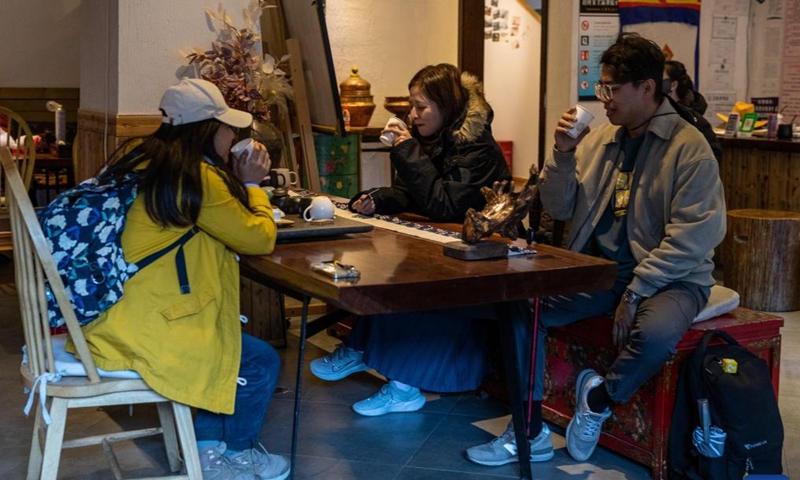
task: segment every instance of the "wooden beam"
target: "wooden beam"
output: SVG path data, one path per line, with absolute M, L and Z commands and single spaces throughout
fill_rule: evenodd
M 308 188 L 315 192 L 321 192 L 320 180 L 314 143 L 306 85 L 303 70 L 303 65 L 300 44 L 298 39 L 286 39 L 287 48 L 290 55 L 290 67 L 291 79 L 294 90 L 300 137 L 303 151 L 303 168 L 308 184 Z
M 458 60 L 458 65 L 461 71 L 469 72 L 477 76 L 479 80 L 483 81 L 484 63 L 484 0 L 459 0 Z

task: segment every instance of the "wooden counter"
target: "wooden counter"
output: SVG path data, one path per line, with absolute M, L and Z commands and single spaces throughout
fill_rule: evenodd
M 758 209 L 800 211 L 800 140 L 783 140 L 754 137 L 741 137 L 735 138 L 719 137 L 723 149 L 720 173 L 725 192 L 727 206 L 728 210 L 737 209 Z

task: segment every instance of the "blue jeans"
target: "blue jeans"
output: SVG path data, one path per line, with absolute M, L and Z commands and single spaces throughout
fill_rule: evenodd
M 710 288 L 686 282 L 676 282 L 665 287 L 639 305 L 627 345 L 623 348 L 605 376 L 607 390 L 614 403 L 626 403 L 641 386 L 661 369 L 664 364 L 676 351 L 676 346 L 691 325 L 693 318 L 706 306 Z M 620 301 L 620 295 L 610 290 L 543 298 L 540 316 L 533 400 L 541 401 L 544 393 L 545 349 L 545 338 L 548 327 L 566 325 L 592 316 L 613 313 Z M 521 385 L 527 385 L 531 344 L 530 315 L 515 315 L 515 330 L 522 373 Z M 523 395 L 527 397 L 527 389 L 523 388 Z M 606 332 L 611 339 L 612 331 Z
M 236 390 L 234 412 L 230 415 L 215 413 L 198 409 L 194 423 L 195 433 L 197 441 L 214 440 L 224 441 L 231 450 L 240 451 L 256 447 L 260 441 L 260 435 L 268 405 L 276 386 L 280 365 L 279 355 L 270 344 L 242 332 L 242 352 L 238 376 L 240 380 Z

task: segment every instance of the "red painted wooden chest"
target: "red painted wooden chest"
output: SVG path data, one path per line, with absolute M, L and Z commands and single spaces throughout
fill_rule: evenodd
M 612 417 L 604 423 L 600 445 L 638 462 L 650 466 L 653 479 L 666 479 L 667 443 L 678 375 L 682 362 L 689 357 L 707 330 L 717 329 L 726 331 L 765 360 L 771 368 L 774 390 L 778 394 L 781 343 L 780 328 L 784 322 L 782 317 L 740 308 L 729 313 L 694 325 L 679 344 L 676 356 L 663 367 L 661 372 L 645 384 L 628 404 L 614 408 Z M 545 378 L 544 419 L 566 428 L 575 411 L 575 379 L 583 368 L 593 368 L 602 374 L 607 370 L 617 354 L 611 338 L 612 319 L 605 317 L 595 317 L 563 327 L 549 329 L 547 341 L 547 363 Z

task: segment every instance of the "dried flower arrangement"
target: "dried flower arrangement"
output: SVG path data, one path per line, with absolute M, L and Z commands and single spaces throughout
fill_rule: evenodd
M 200 77 L 213 83 L 219 87 L 226 101 L 230 107 L 251 112 L 255 120 L 270 121 L 270 109 L 274 105 L 282 117 L 288 114 L 287 99 L 293 99 L 293 90 L 284 72 L 279 68 L 289 59 L 288 55 L 283 56 L 279 61 L 269 54 L 260 55 L 256 47 L 261 38 L 255 27 L 263 10 L 276 7 L 259 0 L 252 0 L 243 13 L 246 24 L 245 28 L 237 29 L 221 4 L 216 12 L 208 8 L 204 10 L 209 24 L 216 24 L 217 40 L 212 42 L 212 49 L 207 51 L 195 47 L 192 53 L 185 55 L 189 63 L 199 69 Z

